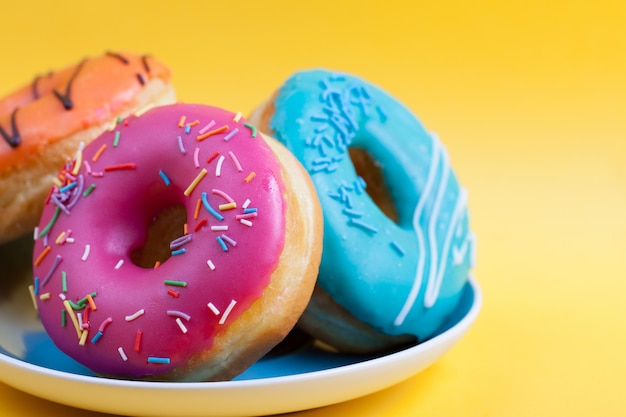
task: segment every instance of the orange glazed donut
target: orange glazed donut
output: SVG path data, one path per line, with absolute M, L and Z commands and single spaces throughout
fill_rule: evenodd
M 37 230 L 34 252 L 34 284 L 32 288 L 44 327 L 58 348 L 97 373 L 121 378 L 180 381 L 225 380 L 236 376 L 281 341 L 294 326 L 312 295 L 321 256 L 322 230 L 321 208 L 308 174 L 292 155 L 281 145 L 260 133 L 239 114 L 204 105 L 177 104 L 153 108 L 137 118 L 131 116 L 86 146 L 61 172 L 62 183 L 53 187 Z
M 13 239 L 31 230 L 37 224 L 50 182 L 62 164 L 75 152 L 80 142 L 88 143 L 99 134 L 111 126 L 116 119 L 152 106 L 174 102 L 174 91 L 170 83 L 170 70 L 154 58 L 130 53 L 107 53 L 99 57 L 85 59 L 76 65 L 34 79 L 32 83 L 14 92 L 0 101 L 0 243 Z

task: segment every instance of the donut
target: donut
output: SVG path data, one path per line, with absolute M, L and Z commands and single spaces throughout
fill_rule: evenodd
M 44 328 L 58 348 L 99 375 L 136 380 L 181 381 L 228 380 L 239 374 L 281 341 L 294 327 L 313 291 L 321 253 L 323 219 L 315 190 L 306 171 L 284 147 L 261 133 L 240 114 L 205 105 L 180 103 L 153 108 L 138 117 L 131 115 L 80 150 L 60 171 L 62 186 L 53 186 L 36 230 L 33 257 L 34 282 L 30 288 Z
M 174 102 L 174 90 L 170 83 L 170 70 L 155 58 L 145 55 L 109 52 L 98 57 L 84 59 L 79 63 L 59 71 L 35 77 L 32 82 L 0 100 L 0 214 L 0 243 L 6 242 L 31 231 L 38 221 L 50 182 L 62 164 L 70 157 L 80 142 L 87 143 L 110 126 L 117 118 L 141 111 L 149 106 Z
M 469 227 L 466 193 L 451 169 L 447 152 L 436 136 L 426 131 L 421 123 L 407 108 L 381 89 L 355 76 L 323 70 L 312 70 L 295 73 L 249 117 L 253 123 L 285 145 L 305 167 L 311 176 L 322 205 L 325 231 L 322 257 L 316 289 L 300 323 L 304 329 L 326 344 L 344 352 L 365 353 L 383 351 L 421 342 L 433 336 L 455 309 L 473 265 L 475 238 Z

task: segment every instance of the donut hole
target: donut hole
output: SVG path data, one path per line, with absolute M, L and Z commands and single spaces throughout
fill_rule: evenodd
M 364 149 L 357 147 L 349 147 L 349 154 L 357 175 L 364 179 L 367 185 L 365 190 L 373 201 L 386 216 L 395 223 L 398 224 L 399 218 L 398 212 L 384 177 L 380 164 Z
M 148 227 L 147 239 L 144 245 L 132 251 L 130 256 L 133 263 L 137 266 L 144 268 L 153 268 L 157 262 L 162 264 L 170 258 L 172 254 L 170 247 L 170 243 L 174 240 L 182 236 L 184 232 L 184 226 L 187 221 L 187 215 L 185 207 L 180 204 L 168 207 L 162 210 L 154 216 L 151 223 Z

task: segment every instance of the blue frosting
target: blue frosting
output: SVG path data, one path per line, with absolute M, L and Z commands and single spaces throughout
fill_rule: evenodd
M 310 173 L 323 207 L 325 227 L 322 258 L 318 281 L 320 286 L 355 316 L 378 330 L 391 335 L 412 334 L 423 340 L 432 335 L 456 307 L 472 266 L 475 240 L 468 223 L 467 197 L 450 168 L 446 151 L 437 138 L 428 132 L 409 110 L 382 90 L 353 76 L 320 70 L 298 72 L 287 80 L 276 96 L 270 125 L 273 135 L 295 155 Z M 363 148 L 377 161 L 398 212 L 397 223 L 388 218 L 366 192 L 366 183 L 357 174 L 348 151 L 350 147 Z

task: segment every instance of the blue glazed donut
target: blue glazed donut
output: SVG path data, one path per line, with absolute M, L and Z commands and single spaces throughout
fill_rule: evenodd
M 467 193 L 459 184 L 450 166 L 447 152 L 436 136 L 428 132 L 408 109 L 379 88 L 353 76 L 321 70 L 298 72 L 288 79 L 276 93 L 253 113 L 251 120 L 285 145 L 300 161 L 311 175 L 323 207 L 325 228 L 322 259 L 315 294 L 301 320 L 301 326 L 323 341 L 343 351 L 366 352 L 391 348 L 399 344 L 425 340 L 433 336 L 455 309 L 474 262 L 475 238 L 469 227 L 467 207 Z

